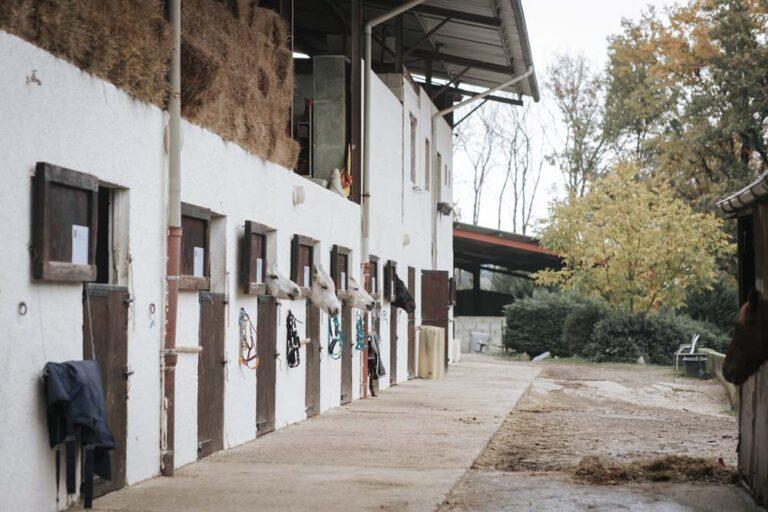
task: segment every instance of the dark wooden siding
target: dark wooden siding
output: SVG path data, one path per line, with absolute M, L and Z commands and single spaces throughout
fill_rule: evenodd
M 305 388 L 305 408 L 307 417 L 312 417 L 320 413 L 320 357 L 322 349 L 320 336 L 321 332 L 320 311 L 309 299 L 306 302 L 306 336 L 312 340 L 306 347 L 305 360 L 306 373 Z
M 344 345 L 341 360 L 341 382 L 340 401 L 342 405 L 351 402 L 352 398 L 353 376 L 353 359 L 352 355 L 355 343 L 355 333 L 352 318 L 352 308 L 347 300 L 342 303 L 342 329 L 344 337 Z
M 225 327 L 225 303 L 223 294 L 200 292 L 200 313 L 199 342 L 202 349 L 198 357 L 198 458 L 202 458 L 223 449 L 224 390 L 225 354 L 224 349 Z
M 275 427 L 275 408 L 276 364 L 277 308 L 277 300 L 273 297 L 264 296 L 259 298 L 258 315 L 257 351 L 259 358 L 256 383 L 257 389 L 256 415 L 257 435 L 261 435 L 273 431 Z
M 443 328 L 445 332 L 445 355 L 444 362 L 446 369 L 448 364 L 448 310 L 450 301 L 449 292 L 449 275 L 447 271 L 430 271 L 422 270 L 421 299 L 422 325 L 434 326 Z
M 415 311 L 408 314 L 408 330 L 407 334 L 408 340 L 408 378 L 411 379 L 415 378 L 416 372 L 416 341 L 415 318 Z M 415 282 L 416 284 L 415 269 L 412 267 L 408 267 L 408 280 L 407 285 L 410 292 L 415 300 Z
M 390 354 L 389 369 L 390 385 L 395 386 L 397 383 L 397 361 L 398 339 L 397 326 L 398 328 L 398 309 L 395 305 L 390 305 Z
M 129 294 L 126 288 L 100 284 L 86 284 L 84 292 L 83 337 L 83 359 L 92 359 L 95 350 L 95 358 L 101 366 L 103 387 L 108 424 L 116 442 L 116 447 L 111 453 L 111 469 L 112 479 L 108 481 L 99 479 L 95 482 L 94 493 L 97 497 L 120 488 L 126 484 L 127 400 L 129 371 L 127 364 L 127 327 Z
M 739 468 L 759 503 L 763 505 L 768 504 L 768 364 L 764 364 L 758 372 L 747 380 L 741 389 L 739 460 Z M 768 205 L 758 205 L 753 208 L 751 219 L 743 217 L 739 223 L 739 253 L 740 295 L 744 298 L 752 286 L 757 287 L 765 297 L 768 291 Z M 751 235 L 746 231 L 747 227 L 751 228 Z M 753 252 L 748 254 L 750 244 Z

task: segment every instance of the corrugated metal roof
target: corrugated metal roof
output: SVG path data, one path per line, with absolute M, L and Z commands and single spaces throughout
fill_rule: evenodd
M 486 88 L 490 88 L 523 74 L 533 65 L 525 20 L 520 0 L 427 0 L 424 4 L 414 9 L 404 19 L 404 43 L 406 48 L 418 47 L 411 52 L 406 64 L 410 71 L 419 74 L 426 74 L 425 56 L 429 55 L 433 60 L 432 73 L 435 77 L 449 80 L 461 74 L 460 83 Z M 536 101 L 540 98 L 535 73 L 526 80 L 512 86 L 506 91 L 530 97 Z M 366 8 L 379 14 L 387 8 L 366 3 Z M 418 44 L 430 30 L 437 28 L 430 36 L 428 41 Z M 445 22 L 447 11 L 453 11 L 458 14 Z M 486 23 L 473 20 L 474 15 L 494 22 Z

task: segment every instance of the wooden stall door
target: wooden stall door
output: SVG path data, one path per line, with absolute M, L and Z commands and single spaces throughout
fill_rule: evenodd
M 307 299 L 306 304 L 306 336 L 311 339 L 311 343 L 306 345 L 305 363 L 306 369 L 305 392 L 305 410 L 308 418 L 319 414 L 320 410 L 320 359 L 322 348 L 320 334 L 321 333 L 320 310 L 311 303 L 311 300 Z
M 111 454 L 111 468 L 112 480 L 106 481 L 97 477 L 94 486 L 94 496 L 100 496 L 125 486 L 126 482 L 127 397 L 129 372 L 127 365 L 127 326 L 129 295 L 125 287 L 100 284 L 84 284 L 83 344 L 84 359 L 95 358 L 101 366 L 102 382 L 105 398 L 107 421 L 116 442 L 116 447 Z
M 415 311 L 408 314 L 408 329 L 407 333 L 408 353 L 408 378 L 411 379 L 415 378 L 416 372 L 416 347 L 415 343 L 416 339 L 415 320 Z M 415 269 L 412 267 L 408 267 L 408 281 L 407 285 L 410 292 L 415 299 Z
M 449 292 L 449 273 L 446 271 L 436 271 L 422 270 L 421 299 L 422 325 L 434 326 L 443 328 L 445 333 L 445 351 L 444 364 L 446 369 L 448 366 L 448 349 L 449 345 L 448 334 L 448 314 L 450 301 Z
M 223 449 L 224 387 L 224 376 L 226 360 L 224 348 L 225 326 L 225 299 L 222 293 L 199 292 L 200 312 L 199 341 L 202 350 L 198 357 L 198 460 Z
M 397 350 L 398 344 L 397 321 L 398 309 L 395 305 L 390 305 L 390 362 L 389 366 L 390 386 L 393 386 L 397 384 Z
M 276 369 L 277 301 L 274 297 L 262 296 L 258 300 L 257 351 L 259 358 L 259 365 L 257 371 L 256 385 L 257 389 L 256 414 L 257 435 L 262 435 L 275 430 L 275 403 Z
M 377 334 L 380 339 L 381 333 L 381 308 L 378 304 L 372 313 L 371 318 L 371 332 Z M 372 383 L 373 385 L 373 392 L 378 394 L 379 388 L 379 379 L 374 379 Z M 366 387 L 368 384 L 366 382 Z
M 347 300 L 342 303 L 342 318 L 343 344 L 343 350 L 341 360 L 341 391 L 340 402 L 342 405 L 351 402 L 352 398 L 353 376 L 353 360 L 352 353 L 354 349 L 355 342 L 354 338 L 355 332 L 355 328 L 352 323 L 352 308 Z

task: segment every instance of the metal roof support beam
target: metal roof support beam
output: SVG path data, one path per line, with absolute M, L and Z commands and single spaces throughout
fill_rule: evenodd
M 456 75 L 448 82 L 444 85 L 436 92 L 430 96 L 430 99 L 433 100 L 435 99 L 446 90 L 454 84 L 456 84 L 458 80 L 472 68 L 467 65 L 461 72 Z
M 476 106 L 468 113 L 460 119 L 460 120 L 453 124 L 452 128 L 454 128 L 454 129 L 475 112 L 480 108 L 489 100 L 487 96 L 481 103 Z
M 424 43 L 429 41 L 430 37 L 452 19 L 450 17 L 444 19 L 439 23 L 429 30 L 414 46 L 410 48 L 405 51 L 403 56 L 406 57 Z
M 510 66 L 491 63 L 454 55 L 446 54 L 440 52 L 425 50 L 414 48 L 408 48 L 406 51 L 416 57 L 441 61 L 450 64 L 454 64 L 491 71 L 507 75 L 514 73 L 514 69 Z
M 500 26 L 501 22 L 498 18 L 474 14 L 450 9 L 427 5 L 420 5 L 412 9 L 414 13 L 443 17 L 448 17 L 453 19 L 496 28 Z
M 526 79 L 533 74 L 534 69 L 531 65 L 526 72 L 494 87 L 452 106 L 442 110 L 434 114 L 433 118 L 439 118 L 460 108 L 481 99 L 491 95 L 495 92 L 505 89 L 521 81 Z
M 523 101 L 519 99 L 490 95 L 485 97 L 490 101 L 507 104 L 515 106 L 523 106 Z M 469 97 L 473 97 L 478 95 L 482 93 L 470 91 L 455 87 L 447 87 L 446 91 L 456 94 Z M 421 81 L 416 83 L 422 83 Z

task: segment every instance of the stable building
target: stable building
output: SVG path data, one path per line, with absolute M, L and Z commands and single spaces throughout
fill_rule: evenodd
M 174 469 L 367 395 L 365 353 L 354 346 L 358 335 L 378 334 L 387 376 L 376 381 L 380 390 L 416 377 L 420 325 L 443 326 L 447 345 L 454 338 L 450 277 L 454 267 L 452 198 L 453 110 L 477 99 L 517 105 L 539 97 L 520 0 L 331 1 L 287 0 L 258 2 L 191 0 L 105 4 L 94 0 L 67 2 L 10 0 L 0 4 L 0 133 L 3 138 L 1 204 L 6 208 L 0 312 L 3 327 L 0 452 L 9 463 L 0 467 L 0 488 L 4 510 L 63 510 L 79 498 L 56 486 L 54 452 L 48 444 L 40 378 L 44 363 L 93 358 L 100 362 L 109 424 L 118 444 L 112 455 L 112 480 L 95 482 L 97 496 Z M 313 284 L 315 265 L 329 273 L 342 304 L 338 315 L 344 349 L 334 349 L 333 317 L 305 297 Z M 303 298 L 276 299 L 266 283 L 274 270 L 303 288 Z M 352 278 L 363 285 L 378 304 L 372 312 L 352 308 L 349 295 Z M 393 306 L 397 278 L 403 281 L 417 304 L 412 314 Z M 289 364 L 289 315 L 303 341 L 297 366 Z M 254 343 L 253 353 L 243 351 L 241 331 Z

